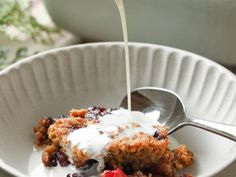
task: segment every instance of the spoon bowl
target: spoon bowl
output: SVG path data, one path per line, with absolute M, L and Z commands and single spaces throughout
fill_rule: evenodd
M 166 127 L 169 129 L 168 134 L 170 134 L 182 127 L 188 125 L 197 127 L 225 137 L 230 139 L 236 142 L 236 126 L 207 121 L 203 120 L 187 118 L 185 112 L 185 107 L 180 97 L 175 93 L 169 90 L 161 88 L 151 87 L 142 87 L 132 91 L 131 95 L 132 111 L 140 111 L 146 113 L 153 113 L 153 116 L 155 111 L 158 111 L 160 115 L 158 121 L 161 125 Z M 127 106 L 127 96 L 121 102 L 120 106 L 126 108 Z

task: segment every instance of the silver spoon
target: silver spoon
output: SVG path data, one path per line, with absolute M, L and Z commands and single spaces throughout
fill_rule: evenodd
M 160 111 L 160 116 L 158 120 L 162 126 L 165 126 L 169 128 L 168 134 L 170 134 L 186 125 L 194 126 L 217 134 L 230 139 L 236 142 L 236 126 L 207 121 L 203 120 L 193 119 L 193 120 L 186 117 L 184 104 L 179 96 L 175 93 L 166 89 L 159 88 L 153 87 L 142 87 L 132 91 L 131 95 L 132 111 L 140 111 L 146 113 L 155 113 L 155 111 Z M 121 103 L 121 107 L 127 108 L 127 98 L 124 98 Z

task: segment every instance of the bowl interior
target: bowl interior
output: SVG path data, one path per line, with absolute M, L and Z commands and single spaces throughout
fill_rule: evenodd
M 87 107 L 91 105 L 98 105 L 108 107 L 118 107 L 126 92 L 124 52 L 122 43 L 96 43 L 58 49 L 34 56 L 14 65 L 0 73 L 0 133 L 1 137 L 0 146 L 0 166 L 5 169 L 18 176 L 28 173 L 28 159 L 32 150 L 33 144 L 33 127 L 41 116 L 60 116 L 62 113 L 66 115 L 71 108 L 76 108 Z M 196 55 L 183 51 L 171 48 L 155 45 L 132 43 L 130 47 L 132 88 L 147 86 L 153 86 L 166 88 L 177 92 L 183 100 L 186 106 L 187 114 L 190 118 L 197 118 L 235 124 L 236 120 L 235 114 L 236 106 L 236 81 L 233 75 L 222 67 L 208 60 Z M 235 159 L 236 155 L 236 150 L 235 143 L 218 136 L 212 134 L 192 127 L 186 127 L 177 132 L 173 135 L 180 143 L 188 145 L 195 154 L 196 158 L 195 164 L 189 169 L 194 176 L 201 177 L 211 176 L 222 169 Z

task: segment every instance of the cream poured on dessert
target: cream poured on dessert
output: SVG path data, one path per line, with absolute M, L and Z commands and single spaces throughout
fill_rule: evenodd
M 74 131 L 68 135 L 67 139 L 71 147 L 76 146 L 83 151 L 85 151 L 91 157 L 89 158 L 99 160 L 106 155 L 106 147 L 109 143 L 115 139 L 119 139 L 125 137 L 129 137 L 141 132 L 149 134 L 154 135 L 157 129 L 157 126 L 161 126 L 158 122 L 158 117 L 148 117 L 143 113 L 135 111 L 129 111 L 125 109 L 121 109 L 110 112 L 111 113 L 99 118 L 98 123 L 89 125 L 83 128 Z
M 152 114 L 146 114 L 121 108 L 117 110 L 91 106 L 87 109 L 72 109 L 68 116 L 56 118 L 44 117 L 40 119 L 38 125 L 34 128 L 35 134 L 35 147 L 43 151 L 33 151 L 29 163 L 29 173 L 31 176 L 50 177 L 65 177 L 82 177 L 93 176 L 110 177 L 104 174 L 107 170 L 119 168 L 118 173 L 126 172 L 122 177 L 139 177 L 143 170 L 151 170 L 147 173 L 152 173 L 156 175 L 168 177 L 176 177 L 174 172 L 178 169 L 182 169 L 192 164 L 193 160 L 193 153 L 184 145 L 180 146 L 176 145 L 172 150 L 167 135 L 167 129 L 161 126 L 158 121 L 160 113 L 157 111 Z M 43 155 L 39 159 L 39 152 Z M 148 177 L 143 174 L 141 177 Z
M 115 0 L 117 6 L 119 10 L 122 26 L 124 41 L 125 51 L 125 55 L 126 71 L 126 75 L 127 93 L 127 104 L 128 110 L 132 111 L 131 110 L 131 106 L 132 108 L 131 101 L 131 87 L 130 70 L 130 59 L 129 55 L 128 38 L 128 34 L 127 27 L 126 16 L 125 11 L 124 4 L 123 0 Z

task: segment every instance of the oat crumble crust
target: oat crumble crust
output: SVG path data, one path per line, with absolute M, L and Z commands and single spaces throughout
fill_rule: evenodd
M 106 166 L 110 169 L 120 168 L 126 172 L 130 173 L 130 177 L 176 177 L 176 170 L 190 166 L 194 160 L 194 154 L 188 149 L 186 145 L 182 145 L 173 150 L 169 150 L 169 141 L 167 137 L 167 129 L 161 127 L 157 127 L 158 136 L 153 136 L 143 133 L 139 133 L 133 136 L 119 139 L 114 138 L 114 140 L 110 142 L 106 148 L 108 153 L 104 158 Z M 35 148 L 43 148 L 42 161 L 45 166 L 53 166 L 51 162 L 54 154 L 60 151 L 65 153 L 68 143 L 66 139 L 67 135 L 71 132 L 82 127 L 86 127 L 88 125 L 97 123 L 94 119 L 84 118 L 88 112 L 88 109 L 72 109 L 69 114 L 69 117 L 65 118 L 41 118 L 38 123 L 38 125 L 34 128 L 35 136 Z M 76 147 L 72 147 L 73 164 L 80 168 L 86 161 L 90 159 L 89 155 Z M 184 177 L 192 177 L 187 172 Z

